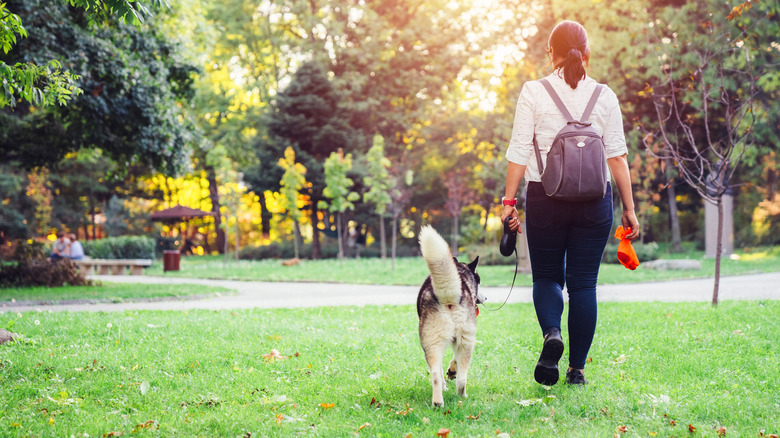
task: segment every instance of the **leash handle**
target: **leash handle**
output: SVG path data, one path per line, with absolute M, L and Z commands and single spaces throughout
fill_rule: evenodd
M 488 311 L 497 311 L 504 307 L 508 300 L 510 296 L 514 286 L 518 270 L 519 262 L 519 256 L 516 247 L 513 251 L 516 257 L 516 263 L 515 270 L 511 286 L 507 296 L 503 303 L 498 308 L 494 309 L 487 308 L 483 302 L 482 304 L 484 309 Z

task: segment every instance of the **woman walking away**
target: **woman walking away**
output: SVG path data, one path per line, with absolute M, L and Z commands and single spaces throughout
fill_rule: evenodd
M 518 231 L 520 226 L 515 197 L 524 177 L 527 182 L 526 209 L 526 229 L 532 270 L 534 306 L 543 336 L 542 350 L 534 372 L 535 381 L 544 385 L 553 385 L 559 381 L 558 362 L 565 351 L 560 329 L 564 303 L 562 292 L 565 284 L 569 297 L 568 332 L 569 360 L 566 382 L 570 384 L 585 384 L 584 366 L 594 337 L 597 317 L 596 287 L 601 258 L 612 228 L 612 187 L 607 182 L 604 197 L 593 200 L 562 200 L 548 195 L 543 185 L 538 163 L 544 163 L 557 133 L 568 124 L 560 108 L 561 102 L 574 119 L 591 111 L 586 123 L 574 123 L 592 127 L 601 138 L 608 169 L 605 180 L 614 179 L 623 207 L 621 219 L 623 227 L 631 230 L 627 237 L 632 240 L 639 236 L 639 224 L 635 214 L 621 111 L 615 93 L 605 85 L 600 88 L 600 94 L 594 93 L 598 85 L 585 71 L 591 55 L 586 31 L 581 24 L 564 20 L 553 29 L 548 42 L 553 72 L 543 80 L 525 82 L 518 99 L 512 135 L 506 154 L 508 164 L 502 221 L 507 221 L 511 230 Z M 562 101 L 556 104 L 553 93 Z M 535 152 L 534 141 L 539 148 Z

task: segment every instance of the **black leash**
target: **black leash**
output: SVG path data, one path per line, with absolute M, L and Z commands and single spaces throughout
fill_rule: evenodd
M 482 304 L 484 309 L 488 311 L 497 311 L 501 309 L 507 302 L 510 296 L 514 286 L 518 270 L 519 262 L 519 256 L 515 247 L 514 252 L 516 259 L 516 265 L 511 287 L 509 292 L 504 302 L 498 308 L 494 309 L 487 308 L 484 302 Z

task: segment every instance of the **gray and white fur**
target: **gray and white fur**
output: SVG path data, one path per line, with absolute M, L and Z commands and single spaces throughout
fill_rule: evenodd
M 455 379 L 457 394 L 467 398 L 466 390 L 467 374 L 476 340 L 476 330 L 477 304 L 483 302 L 484 298 L 478 293 L 479 276 L 476 272 L 479 257 L 468 264 L 459 262 L 452 256 L 449 245 L 431 226 L 424 226 L 419 235 L 420 248 L 430 271 L 420 290 L 417 301 L 417 309 L 419 320 L 419 334 L 422 347 L 431 377 L 433 393 L 432 402 L 434 406 L 441 406 L 444 402 L 442 393 L 446 386 L 443 375 L 442 362 L 445 351 L 451 345 L 454 353 L 447 372 L 448 379 Z

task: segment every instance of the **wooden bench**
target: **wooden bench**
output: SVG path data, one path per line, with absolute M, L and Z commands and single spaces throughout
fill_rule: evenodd
M 86 258 L 78 260 L 72 260 L 79 268 L 82 273 L 86 275 L 93 274 L 96 268 L 98 275 L 125 275 L 129 267 L 129 275 L 143 275 L 143 268 L 152 266 L 153 260 L 149 259 L 92 259 Z

